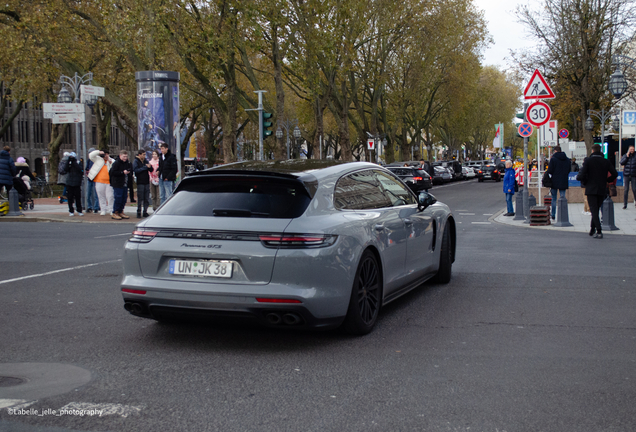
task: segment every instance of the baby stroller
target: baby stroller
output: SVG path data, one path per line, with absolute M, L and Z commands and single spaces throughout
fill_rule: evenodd
M 13 177 L 13 186 L 18 193 L 19 197 L 19 203 L 22 210 L 34 209 L 34 202 L 32 196 L 32 192 L 30 186 L 30 182 L 26 182 L 22 178 L 18 177 Z

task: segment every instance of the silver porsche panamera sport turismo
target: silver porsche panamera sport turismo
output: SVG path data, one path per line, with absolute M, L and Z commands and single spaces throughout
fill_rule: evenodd
M 123 279 L 121 285 L 125 309 L 134 315 L 159 320 L 198 317 L 229 318 L 248 318 L 269 326 L 327 329 L 342 326 L 352 334 L 365 334 L 372 330 L 381 307 L 429 279 L 442 283 L 449 283 L 455 255 L 456 233 L 455 221 L 448 207 L 426 192 L 417 196 L 392 173 L 377 165 L 362 162 L 348 163 L 318 160 L 294 160 L 273 162 L 241 162 L 202 171 L 184 179 L 167 202 L 153 215 L 139 224 L 125 246 Z

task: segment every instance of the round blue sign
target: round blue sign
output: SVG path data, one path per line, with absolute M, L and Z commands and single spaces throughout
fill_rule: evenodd
M 523 137 L 529 137 L 533 132 L 533 128 L 531 124 L 526 122 L 519 124 L 518 131 L 519 135 Z

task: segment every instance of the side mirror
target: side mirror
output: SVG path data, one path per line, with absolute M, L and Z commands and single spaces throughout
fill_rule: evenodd
M 437 202 L 437 199 L 431 194 L 427 192 L 420 192 L 418 199 L 418 209 L 421 211 L 434 204 Z

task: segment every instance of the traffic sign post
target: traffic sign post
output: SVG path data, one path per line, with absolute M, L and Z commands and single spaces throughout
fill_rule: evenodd
M 51 118 L 53 124 L 79 123 L 85 122 L 85 113 L 81 113 L 77 114 L 72 113 L 70 114 L 54 114 Z
M 525 138 L 529 137 L 533 132 L 533 128 L 531 124 L 524 122 L 519 125 L 518 130 L 519 135 Z
M 542 143 L 541 147 L 556 147 L 558 143 L 557 132 L 557 120 L 551 120 L 544 124 L 541 128 L 541 133 Z
M 538 127 L 541 126 L 549 121 L 551 116 L 551 109 L 545 102 L 537 101 L 529 106 L 527 113 L 527 121 L 533 125 Z
M 551 99 L 555 98 L 555 95 L 538 69 L 535 70 L 528 84 L 525 89 L 524 93 L 524 97 L 526 100 L 531 99 Z
M 368 150 L 375 150 L 375 140 L 373 139 L 369 139 L 368 138 L 367 143 Z

